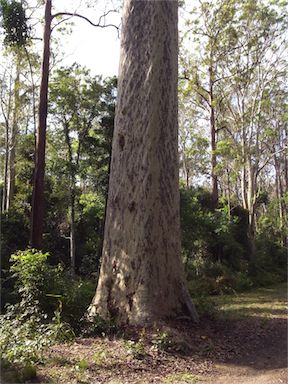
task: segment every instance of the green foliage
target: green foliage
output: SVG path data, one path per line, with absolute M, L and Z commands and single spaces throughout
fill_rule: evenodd
M 70 324 L 63 322 L 61 317 L 62 313 L 62 309 L 63 307 L 62 302 L 60 299 L 58 300 L 59 304 L 58 308 L 54 311 L 54 316 L 52 320 L 54 322 L 50 325 L 50 329 L 53 331 L 53 335 L 54 339 L 60 342 L 65 342 L 73 340 L 75 338 L 75 334 L 73 330 L 70 325 Z
M 50 250 L 55 260 L 62 261 L 68 266 L 70 261 L 69 254 L 69 242 L 63 239 L 69 235 L 71 216 L 71 194 L 74 194 L 76 250 L 76 271 L 82 276 L 95 278 L 98 269 L 101 250 L 105 204 L 108 187 L 108 177 L 114 122 L 116 87 L 116 78 L 103 80 L 99 77 L 92 77 L 88 70 L 74 63 L 71 67 L 58 69 L 51 80 L 50 102 L 49 107 L 53 128 L 48 137 L 48 146 L 47 173 L 52 175 L 47 184 L 47 204 L 49 208 L 46 222 L 47 234 L 45 241 L 45 247 Z
M 250 289 L 255 285 L 255 281 L 254 280 L 254 284 L 252 280 L 248 275 L 246 271 L 246 273 L 239 271 L 237 272 L 236 272 L 234 276 L 233 289 L 237 292 L 242 292 Z
M 79 203 L 83 208 L 83 215 L 89 217 L 89 216 L 93 217 L 97 217 L 99 219 L 103 219 L 104 217 L 105 203 L 104 197 L 99 194 L 91 192 L 88 193 L 84 194 L 83 193 L 80 197 Z
M 128 355 L 131 355 L 133 358 L 138 359 L 142 359 L 145 355 L 145 346 L 144 342 L 140 337 L 139 341 L 135 341 L 131 340 L 125 341 L 125 345 Z
M 103 336 L 119 334 L 119 329 L 113 321 L 104 319 L 100 316 L 95 316 L 92 322 L 84 318 L 82 320 L 82 328 L 81 326 L 82 335 L 86 337 L 89 337 L 97 335 L 98 336 Z
M 9 46 L 16 46 L 20 47 L 26 44 L 30 34 L 30 27 L 28 26 L 27 19 L 25 15 L 25 10 L 22 1 L 12 0 L 0 0 L 0 9 L 3 19 L 2 24 L 5 31 L 5 36 L 4 43 Z
M 156 329 L 156 331 L 152 336 L 152 341 L 151 341 L 154 347 L 159 351 L 170 351 L 173 346 L 173 341 L 170 335 L 166 332 L 159 329 Z
M 14 280 L 12 277 L 12 273 L 9 272 L 10 264 L 9 262 L 10 256 L 16 249 L 24 249 L 29 239 L 29 222 L 27 217 L 22 213 L 13 209 L 8 212 L 3 213 L 0 218 L 1 222 L 1 235 L 0 239 L 1 247 L 1 309 L 3 309 L 6 303 L 15 303 L 17 300 L 18 292 L 15 292 L 14 287 Z
M 59 334 L 59 338 L 66 338 L 65 324 L 62 320 L 71 325 L 76 332 L 80 332 L 80 321 L 91 301 L 95 292 L 95 282 L 86 281 L 81 279 L 72 279 L 68 272 L 64 271 L 62 265 L 52 266 L 47 263 L 49 253 L 43 253 L 33 250 L 28 250 L 11 256 L 11 259 L 14 263 L 11 268 L 17 281 L 16 285 L 21 295 L 25 294 L 33 302 L 37 301 L 41 309 L 47 314 L 50 319 L 53 319 L 55 326 L 55 332 Z M 65 335 L 60 337 L 64 330 Z M 57 324 L 59 329 L 57 331 Z
M 62 286 L 57 289 L 61 292 L 61 301 L 63 302 L 63 306 L 62 317 L 66 322 L 70 324 L 76 333 L 80 333 L 82 322 L 81 324 L 81 320 L 88 307 L 90 304 L 95 293 L 95 281 L 84 280 L 80 279 L 72 280 L 70 276 L 66 274 L 63 280 L 62 277 Z
M 96 365 L 97 366 L 101 366 L 108 356 L 108 353 L 105 351 L 98 351 L 94 354 L 93 358 L 94 362 Z
M 194 269 L 197 276 L 201 272 L 197 265 L 210 260 L 214 262 L 219 261 L 223 262 L 236 269 L 241 267 L 239 265 L 239 260 L 246 258 L 248 253 L 247 226 L 244 213 L 239 207 L 235 207 L 231 215 L 225 202 L 214 212 L 213 207 L 211 194 L 207 191 L 200 188 L 196 189 L 191 188 L 188 190 L 181 189 L 181 223 L 183 252 L 186 260 L 186 267 Z
M 205 292 L 197 296 L 193 297 L 193 301 L 199 316 L 205 316 L 214 317 L 216 313 L 216 307 L 214 301 L 209 296 L 205 295 Z
M 81 359 L 79 362 L 79 363 L 76 364 L 76 370 L 83 371 L 87 370 L 89 368 L 89 364 L 85 359 Z
M 269 204 L 266 214 L 262 216 L 259 222 L 259 233 L 256 240 L 256 253 L 255 258 L 256 272 L 250 274 L 250 260 L 249 256 L 251 252 L 248 237 L 248 217 L 247 212 L 238 206 L 232 208 L 230 213 L 225 201 L 220 203 L 220 207 L 214 211 L 211 206 L 211 195 L 203 189 L 181 189 L 181 220 L 183 253 L 188 281 L 189 289 L 198 304 L 200 313 L 205 311 L 202 298 L 210 295 L 240 292 L 256 286 L 279 282 L 286 278 L 286 252 L 281 243 L 285 237 L 285 233 L 278 230 L 279 226 L 275 221 L 276 214 L 273 201 L 269 202 L 263 198 L 262 204 Z M 211 312 L 208 305 L 207 312 Z
M 42 360 L 45 349 L 54 342 L 71 340 L 74 335 L 69 325 L 61 322 L 62 302 L 59 300 L 59 305 L 54 314 L 54 318 L 49 322 L 49 316 L 41 309 L 41 302 L 45 294 L 43 293 L 47 277 L 48 272 L 57 271 L 57 269 L 48 266 L 47 261 L 48 253 L 44 254 L 35 250 L 29 249 L 25 251 L 19 251 L 11 256 L 12 265 L 10 271 L 16 281 L 16 286 L 19 293 L 19 300 L 16 304 L 7 306 L 5 313 L 1 316 L 0 335 L 0 345 L 2 358 L 9 363 L 15 364 L 19 364 L 24 367 L 32 365 Z
M 179 382 L 185 384 L 183 383 L 192 384 L 196 384 L 202 381 L 203 380 L 194 375 L 189 372 L 179 372 L 181 373 L 177 373 L 169 374 L 163 381 L 162 380 L 163 384 L 170 384 L 177 383 Z
M 1 357 L 11 363 L 21 364 L 25 365 L 41 361 L 43 352 L 52 342 L 52 333 L 45 321 L 46 321 L 45 317 L 36 304 L 28 306 L 23 302 L 18 306 L 11 306 L 6 309 L 5 315 L 2 315 L 0 328 L 1 334 L 0 339 Z
M 17 279 L 17 285 L 19 289 L 19 292 L 24 299 L 28 301 L 34 301 L 38 299 L 40 294 L 43 290 L 44 284 L 44 276 L 48 269 L 47 261 L 48 253 L 42 253 L 32 249 L 29 249 L 25 251 L 19 251 L 11 256 L 11 262 L 13 263 L 10 269 L 13 275 L 13 277 Z

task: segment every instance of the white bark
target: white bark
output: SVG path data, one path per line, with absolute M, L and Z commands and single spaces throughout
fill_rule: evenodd
M 101 270 L 96 294 L 89 309 L 89 317 L 99 315 L 105 318 L 112 318 L 118 323 L 140 324 L 188 313 L 196 319 L 197 315 L 191 302 L 186 289 L 180 251 L 179 191 L 178 182 L 177 73 L 178 38 L 177 33 L 177 1 L 148 1 L 126 0 L 124 5 L 119 84 L 119 91 L 112 154 L 110 179 Z

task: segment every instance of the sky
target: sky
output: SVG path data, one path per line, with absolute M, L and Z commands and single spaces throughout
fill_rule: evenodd
M 76 17 L 68 21 L 73 21 L 74 24 L 71 35 L 62 38 L 63 42 L 61 45 L 64 53 L 64 58 L 61 64 L 66 66 L 76 62 L 84 66 L 88 67 L 93 75 L 103 75 L 103 77 L 118 75 L 118 69 L 120 53 L 120 39 L 116 29 L 112 27 L 102 28 L 93 27 L 87 22 Z M 53 13 L 61 11 L 76 12 L 88 17 L 92 22 L 98 21 L 100 16 L 110 10 L 117 9 L 119 10 L 122 0 L 53 0 Z M 121 11 L 110 13 L 106 18 L 106 24 L 114 24 L 119 26 L 121 22 Z M 179 23 L 180 27 L 184 22 L 180 12 Z M 87 8 L 87 3 L 93 4 L 93 8 Z M 187 5 L 191 2 L 187 0 Z
M 52 50 L 59 52 L 58 57 L 61 57 L 60 66 L 68 66 L 76 62 L 91 69 L 91 75 L 101 75 L 104 77 L 118 75 L 118 70 L 120 51 L 120 41 L 119 34 L 116 29 L 112 27 L 102 28 L 92 26 L 86 21 L 76 17 L 72 17 L 68 22 L 73 22 L 71 29 L 71 34 L 60 34 L 57 29 L 53 31 L 52 37 L 57 38 L 60 42 L 60 47 L 55 49 L 52 42 Z M 121 11 L 119 11 L 122 0 L 52 0 L 52 14 L 59 12 L 76 12 L 87 17 L 92 21 L 97 23 L 100 16 L 111 10 L 118 8 L 118 12 L 109 13 L 106 18 L 106 24 L 114 24 L 119 26 L 121 22 Z M 36 11 L 32 15 L 32 24 L 36 25 L 36 37 L 42 38 L 43 30 L 43 25 L 38 24 L 39 18 L 43 18 L 44 14 L 44 5 L 39 7 L 35 7 Z M 30 6 L 36 6 L 42 0 L 27 0 Z M 42 50 L 42 41 L 37 42 L 37 50 L 40 54 Z M 68 25 L 64 22 L 61 27 Z M 25 16 L 31 17 L 31 13 Z M 89 8 L 89 4 L 94 5 Z M 181 16 L 179 21 L 181 22 Z
M 52 39 L 51 48 L 57 56 L 57 61 L 59 66 L 68 66 L 76 62 L 91 69 L 91 75 L 101 75 L 104 77 L 118 75 L 118 67 L 120 51 L 120 42 L 119 33 L 116 28 L 110 27 L 104 28 L 94 27 L 84 20 L 74 17 L 67 21 L 69 23 L 73 22 L 72 28 L 66 23 L 61 24 L 61 28 L 66 25 L 71 31 L 71 33 L 59 33 L 56 27 L 52 33 Z M 112 24 L 119 26 L 121 22 L 121 13 L 119 9 L 120 0 L 52 0 L 52 14 L 60 12 L 68 12 L 72 13 L 76 12 L 88 18 L 94 23 L 98 23 L 100 17 L 109 10 L 118 9 L 118 12 L 109 13 L 106 17 L 105 24 Z M 37 6 L 42 0 L 27 0 L 30 8 L 26 15 L 33 26 L 33 35 L 40 40 L 34 40 L 36 51 L 41 55 L 43 44 L 42 40 L 43 32 L 43 24 L 39 24 L 39 20 L 44 18 L 44 5 Z M 2 50 L 3 36 L 0 35 L 0 67 L 2 63 Z M 60 45 L 56 47 L 54 41 L 56 38 Z M 93 7 L 86 7 L 89 3 L 93 4 Z M 51 25 L 55 25 L 56 18 Z M 3 57 L 3 64 L 5 60 Z
M 76 17 L 70 20 L 74 23 L 71 34 L 61 39 L 61 44 L 64 54 L 64 58 L 60 65 L 70 65 L 76 62 L 84 66 L 88 67 L 93 75 L 103 75 L 103 77 L 118 75 L 118 69 L 120 49 L 120 40 L 116 28 L 110 27 L 104 28 L 94 27 L 84 20 Z M 65 10 L 69 12 L 77 12 L 87 17 L 94 22 L 98 22 L 100 16 L 109 10 L 113 9 L 113 3 L 109 0 L 98 0 L 96 6 L 91 9 L 87 9 L 85 1 L 77 0 L 57 0 L 57 9 L 54 5 L 54 12 Z M 121 13 L 117 12 L 109 14 L 106 18 L 106 24 L 111 24 L 120 25 L 121 19 Z

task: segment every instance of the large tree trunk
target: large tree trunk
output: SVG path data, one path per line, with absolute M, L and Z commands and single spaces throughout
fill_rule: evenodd
M 44 41 L 44 45 L 40 91 L 38 123 L 38 127 L 36 135 L 36 156 L 33 193 L 32 204 L 32 220 L 31 243 L 32 247 L 37 249 L 41 248 L 43 232 L 44 206 L 44 185 L 45 163 L 46 131 L 47 121 L 48 99 L 49 62 L 50 58 L 50 47 L 51 25 L 52 15 L 51 17 L 52 0 L 46 0 L 45 11 Z
M 112 151 L 112 158 L 101 270 L 96 294 L 88 311 L 91 318 L 98 315 L 104 318 L 111 318 L 118 323 L 142 324 L 156 320 L 190 313 L 196 320 L 197 316 L 184 283 L 184 272 L 180 252 L 180 242 L 177 127 L 177 55 L 178 51 L 177 20 L 177 1 L 148 1 L 126 0 L 124 2 L 118 101 Z

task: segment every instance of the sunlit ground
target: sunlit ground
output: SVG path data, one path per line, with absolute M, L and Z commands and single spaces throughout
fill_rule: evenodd
M 261 288 L 248 292 L 232 295 L 224 295 L 215 298 L 215 301 L 221 314 L 234 317 L 260 317 L 268 319 L 273 318 L 287 318 L 288 313 L 287 290 L 287 283 L 283 283 L 281 284 L 267 288 Z

